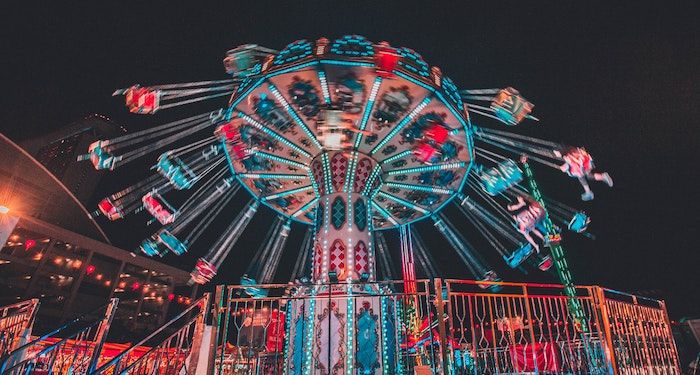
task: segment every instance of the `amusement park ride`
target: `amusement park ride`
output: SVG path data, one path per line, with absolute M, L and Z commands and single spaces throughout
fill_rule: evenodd
M 430 67 L 415 51 L 383 42 L 376 44 L 354 34 L 333 40 L 295 41 L 279 51 L 246 44 L 227 52 L 224 63 L 229 79 L 153 86 L 135 85 L 113 93 L 124 96 L 130 113 L 149 114 L 177 106 L 225 97 L 229 101 L 221 108 L 93 144 L 82 158 L 90 160 L 96 169 L 114 169 L 158 151 L 154 167 L 157 173 L 101 200 L 97 211 L 113 221 L 145 209 L 161 227 L 140 246 L 148 256 L 163 256 L 167 251 L 179 255 L 189 251 L 210 223 L 228 219 L 223 210 L 242 187 L 252 198 L 198 262 L 192 273 L 193 283 L 209 283 L 261 205 L 279 214 L 242 281 L 248 296 L 261 299 L 267 292 L 255 285 L 272 283 L 293 221 L 309 225 L 292 277 L 300 280 L 294 294 L 321 298 L 335 294 L 340 284 L 348 294 L 363 295 L 368 287 L 360 284 L 377 281 L 377 266 L 387 269 L 387 247 L 381 231 L 400 229 L 403 279 L 408 291 L 415 278 L 414 257 L 427 274 L 435 272 L 429 254 L 412 224 L 425 219 L 431 220 L 477 280 L 498 281 L 499 277 L 442 211 L 451 202 L 513 269 L 530 264 L 544 271 L 554 267 L 570 301 L 568 306 L 574 316 L 582 316 L 561 242 L 562 229 L 584 234 L 590 222 L 586 213 L 542 195 L 529 163 L 535 162 L 579 179 L 584 189 L 583 201 L 593 199 L 588 179 L 613 184 L 609 174 L 594 172 L 593 160 L 584 148 L 568 146 L 506 131 L 537 119 L 531 115 L 534 106 L 513 88 L 460 90 L 438 67 Z M 321 322 L 322 313 L 290 328 L 290 332 Z M 187 199 L 177 207 L 169 196 L 187 190 Z M 352 308 L 350 300 L 334 308 Z M 294 306 L 290 309 L 314 309 L 308 306 Z M 356 340 L 348 330 L 346 340 Z

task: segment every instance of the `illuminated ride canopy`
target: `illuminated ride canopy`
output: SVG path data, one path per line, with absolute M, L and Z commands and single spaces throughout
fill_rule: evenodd
M 229 226 L 198 261 L 192 280 L 201 284 L 210 281 L 259 207 L 264 204 L 278 214 L 247 272 L 245 284 L 272 282 L 293 220 L 310 226 L 292 276 L 305 276 L 305 259 L 312 257 L 312 282 L 375 281 L 377 265 L 382 266 L 383 246 L 376 246 L 380 230 L 402 227 L 429 217 L 477 279 L 497 280 L 497 275 L 441 211 L 452 200 L 488 243 L 514 268 L 528 261 L 545 270 L 553 263 L 544 249 L 562 226 L 582 234 L 591 221 L 585 213 L 545 197 L 541 203 L 532 198 L 523 168 L 517 161 L 521 155 L 577 178 L 585 189 L 584 200 L 593 199 L 587 180 L 611 182 L 609 174 L 594 172 L 592 158 L 585 150 L 487 127 L 490 123 L 511 128 L 530 118 L 533 105 L 514 88 L 461 90 L 436 67 L 430 67 L 414 50 L 373 43 L 360 36 L 346 36 L 335 40 L 295 41 L 279 52 L 254 45 L 243 45 L 228 52 L 223 62 L 230 79 L 154 86 L 134 86 L 114 92 L 125 97 L 130 112 L 147 114 L 190 103 L 228 99 L 228 104 L 219 109 L 92 144 L 83 159 L 89 159 L 97 169 L 112 169 L 159 150 L 155 169 L 158 173 L 105 198 L 97 208 L 112 221 L 132 213 L 146 210 L 162 227 L 142 243 L 141 250 L 149 255 L 187 252 L 214 219 L 230 221 Z M 242 186 L 254 199 L 231 219 L 224 209 Z M 190 194 L 179 207 L 169 202 L 171 194 L 185 190 Z M 435 272 L 424 249 L 417 249 L 427 274 Z M 401 242 L 412 248 L 416 243 L 415 236 Z M 541 224 L 551 217 L 556 227 Z M 486 127 L 470 116 L 478 115 Z

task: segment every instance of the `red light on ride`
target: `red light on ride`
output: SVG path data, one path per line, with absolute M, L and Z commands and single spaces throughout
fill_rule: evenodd
M 134 282 L 131 287 L 133 291 L 134 290 L 135 291 L 140 288 L 140 283 L 136 282 Z
M 36 245 L 36 241 L 32 239 L 26 239 L 25 242 L 25 250 L 29 250 L 35 246 Z
M 433 123 L 425 132 L 426 137 L 432 140 L 441 145 L 447 140 L 449 134 L 447 129 L 443 126 L 436 123 Z
M 96 268 L 94 265 L 88 265 L 86 268 L 86 274 L 90 275 L 91 274 L 95 272 Z
M 175 297 L 176 296 L 172 293 L 168 294 L 167 298 L 169 301 L 173 301 Z
M 375 62 L 377 71 L 377 75 L 383 78 L 389 78 L 393 76 L 393 72 L 396 68 L 398 64 L 400 57 L 396 49 L 390 47 L 387 45 L 385 46 L 378 46 L 375 51 Z

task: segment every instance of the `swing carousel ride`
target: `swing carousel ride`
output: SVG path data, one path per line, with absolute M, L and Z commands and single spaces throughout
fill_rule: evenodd
M 115 221 L 145 209 L 161 227 L 139 247 L 145 255 L 183 254 L 194 248 L 208 248 L 192 272 L 192 282 L 209 283 L 261 205 L 278 214 L 242 283 L 251 285 L 247 293 L 255 297 L 265 293 L 252 285 L 273 282 L 293 220 L 309 226 L 292 275 L 315 284 L 375 281 L 377 265 L 387 267 L 387 247 L 381 231 L 398 228 L 427 274 L 434 274 L 430 252 L 410 224 L 429 218 L 477 280 L 498 280 L 497 274 L 441 210 L 451 202 L 487 241 L 513 269 L 529 263 L 544 271 L 555 265 L 564 285 L 572 285 L 559 241 L 561 228 L 583 234 L 591 221 L 585 212 L 541 195 L 528 162 L 535 162 L 558 170 L 581 181 L 584 200 L 594 199 L 587 180 L 613 184 L 609 174 L 595 172 L 592 158 L 584 148 L 567 146 L 506 131 L 536 118 L 532 116 L 533 105 L 513 88 L 460 90 L 438 67 L 430 67 L 415 51 L 351 35 L 331 41 L 323 37 L 315 42 L 299 40 L 278 51 L 254 45 L 244 45 L 228 51 L 223 61 L 229 79 L 149 86 L 134 85 L 114 92 L 124 97 L 130 113 L 149 114 L 197 102 L 229 100 L 213 110 L 92 144 L 82 159 L 91 161 L 95 168 L 112 170 L 157 153 L 153 175 L 102 199 L 95 212 Z M 205 229 L 214 221 L 231 223 L 211 245 L 195 244 Z M 242 189 L 252 196 L 249 203 L 231 220 L 224 209 Z M 186 194 L 178 206 L 169 196 Z

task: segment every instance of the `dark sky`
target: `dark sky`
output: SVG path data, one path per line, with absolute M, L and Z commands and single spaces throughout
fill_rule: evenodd
M 594 186 L 596 200 L 588 203 L 579 202 L 580 187 L 574 181 L 540 168 L 536 170 L 546 193 L 585 210 L 593 216 L 596 241 L 569 235 L 565 244 L 577 283 L 599 284 L 627 291 L 660 290 L 674 316 L 700 315 L 700 260 L 697 241 L 699 202 L 697 181 L 700 83 L 700 6 L 660 2 L 583 2 L 579 1 L 413 2 L 345 1 L 341 2 L 271 1 L 227 1 L 228 6 L 175 6 L 170 2 L 110 2 L 115 5 L 103 8 L 93 4 L 65 9 L 52 2 L 31 8 L 4 10 L 2 68 L 4 92 L 0 114 L 0 129 L 14 139 L 21 140 L 64 125 L 89 113 L 103 113 L 131 130 L 161 122 L 158 116 L 145 118 L 127 114 L 121 101 L 109 97 L 113 89 L 136 83 L 162 83 L 225 78 L 221 62 L 225 50 L 247 42 L 278 49 L 297 39 L 360 34 L 374 41 L 384 40 L 415 49 L 463 88 L 516 87 L 536 105 L 535 115 L 542 119 L 540 125 L 526 124 L 517 131 L 569 144 L 585 145 L 596 159 L 596 165 L 614 175 L 615 187 Z M 220 281 L 235 281 L 254 251 L 272 215 L 263 209 L 236 250 L 236 260 L 225 263 Z M 454 254 L 426 222 L 418 226 L 446 276 L 467 277 Z M 109 231 L 120 234 L 114 242 L 130 248 L 140 241 L 144 216 L 128 224 L 117 224 Z M 553 275 L 510 273 L 502 262 L 492 262 L 507 280 L 554 280 Z M 296 225 L 281 268 L 289 270 L 304 231 Z M 128 183 L 123 175 L 107 180 L 112 191 Z M 189 268 L 194 257 L 168 261 Z M 197 256 L 206 250 L 206 243 L 192 250 Z M 455 212 L 449 212 L 454 221 L 464 222 Z M 138 167 L 129 167 L 131 175 L 139 175 Z

